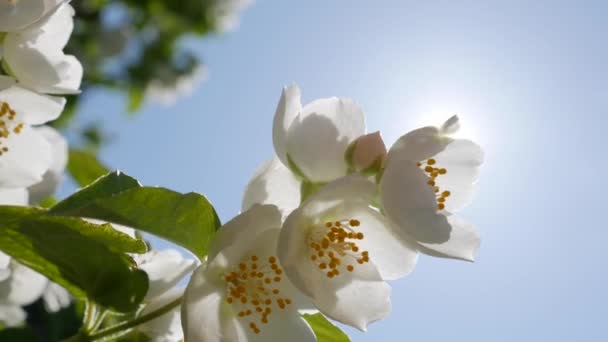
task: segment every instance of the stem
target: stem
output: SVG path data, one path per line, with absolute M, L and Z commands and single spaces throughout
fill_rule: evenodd
M 97 311 L 97 306 L 92 301 L 88 300 L 87 300 L 85 304 L 84 319 L 84 323 L 82 329 L 83 332 L 87 333 L 91 332 L 94 327 L 95 321 L 96 321 L 98 312 Z
M 161 316 L 169 312 L 176 307 L 180 305 L 182 301 L 182 297 L 180 297 L 175 300 L 155 311 L 154 311 L 130 321 L 118 324 L 114 326 L 100 331 L 94 334 L 89 337 L 91 341 L 103 339 L 111 336 L 116 337 L 128 332 L 131 329 L 141 324 L 145 323 Z

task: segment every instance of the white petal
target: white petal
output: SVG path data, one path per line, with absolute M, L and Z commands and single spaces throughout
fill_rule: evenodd
M 370 260 L 376 267 L 383 280 L 394 280 L 405 276 L 411 272 L 415 268 L 418 257 L 418 253 L 416 247 L 410 243 L 402 239 L 399 232 L 393 229 L 388 221 L 378 212 L 368 207 L 364 207 L 356 205 L 344 211 L 345 217 L 356 219 L 360 221 L 360 225 L 354 229 L 364 234 L 364 238 L 356 243 L 360 249 L 369 251 Z
M 0 156 L 0 187 L 7 187 L 11 188 L 18 187 L 26 187 L 41 181 L 43 175 L 52 163 L 51 149 L 49 143 L 39 134 L 34 131 L 31 127 L 26 125 L 23 128 L 20 134 L 12 134 L 7 138 L 3 140 L 2 146 L 9 149 Z
M 430 126 L 414 130 L 404 135 L 395 142 L 389 151 L 388 157 L 388 162 L 389 164 L 391 159 L 405 159 L 417 162 L 425 160 L 434 156 L 443 150 L 453 139 L 441 135 L 439 130 L 435 127 Z
M 20 306 L 0 303 L 0 323 L 5 326 L 10 328 L 11 327 L 16 327 L 24 323 L 26 317 L 26 313 Z
M 469 261 L 474 261 L 478 249 L 480 244 L 480 237 L 478 233 L 471 224 L 456 216 L 448 216 L 448 221 L 451 226 L 450 236 L 448 241 L 436 244 L 430 243 L 420 243 L 419 246 L 420 251 L 431 256 L 458 259 Z
M 436 183 L 442 191 L 449 190 L 450 194 L 445 203 L 445 210 L 449 212 L 454 212 L 459 210 L 470 203 L 473 197 L 475 189 L 475 184 L 479 174 L 479 168 L 483 162 L 483 152 L 479 146 L 473 142 L 468 140 L 454 140 L 441 152 L 433 157 L 437 162 L 436 167 L 446 169 L 447 173 L 436 178 Z
M 11 271 L 10 267 L 11 257 L 4 253 L 0 251 L 0 282 L 4 281 L 5 280 L 9 277 L 10 277 L 12 271 Z
M 328 98 L 314 101 L 303 108 L 301 113 L 294 120 L 289 129 L 287 139 L 287 153 L 300 172 L 312 182 L 328 182 L 340 177 L 346 175 L 348 167 L 345 157 L 346 150 L 350 143 L 365 133 L 365 117 L 360 108 L 350 99 Z
M 161 251 L 151 251 L 143 255 L 134 255 L 136 262 L 140 258 L 145 260 L 138 262 L 138 267 L 143 270 L 148 274 L 149 282 L 149 288 L 144 301 L 148 302 L 168 291 L 176 285 L 196 267 L 194 260 L 186 259 L 176 250 L 169 249 Z
M 42 125 L 59 117 L 63 110 L 66 102 L 65 98 L 53 96 L 43 95 L 24 88 L 19 86 L 14 86 L 7 89 L 0 91 L 0 102 L 6 102 L 17 114 L 20 120 L 30 125 Z
M 241 327 L 246 333 L 248 342 L 286 341 L 293 342 L 313 342 L 317 341 L 315 334 L 308 324 L 297 312 L 289 311 L 289 312 L 272 315 L 269 319 L 269 323 L 259 327 L 261 331 L 258 335 L 254 333 L 246 326 Z M 245 325 L 244 322 L 238 322 L 242 325 Z
M 139 326 L 138 329 L 145 334 L 155 342 L 177 342 L 183 339 L 183 333 L 181 321 L 181 306 L 178 306 L 170 311 L 158 317 Z M 184 288 L 173 288 L 156 299 L 155 301 L 149 304 L 142 310 L 141 315 L 145 315 L 161 308 L 169 304 L 184 294 Z
M 0 298 L 3 298 L 5 302 L 20 305 L 29 305 L 38 299 L 42 294 L 48 283 L 48 280 L 42 275 L 23 265 L 13 262 L 11 277 L 3 282 L 0 283 Z
M 73 28 L 73 9 L 68 5 L 64 5 L 40 25 L 23 32 L 9 34 L 5 37 L 4 46 L 4 61 L 9 65 L 11 73 L 22 84 L 30 88 L 43 93 L 62 94 L 77 93 L 82 79 L 83 69 L 79 61 L 73 56 L 65 55 L 62 50 Z
M 65 0 L 22 0 L 20 1 L 4 1 L 0 2 L 0 32 L 12 32 L 21 30 L 34 23 L 51 11 Z
M 67 290 L 59 285 L 50 281 L 42 296 L 43 297 L 45 309 L 49 312 L 54 313 L 60 310 L 69 306 L 71 302 L 71 297 Z
M 246 188 L 243 198 L 242 211 L 246 211 L 255 204 L 273 204 L 277 206 L 282 213 L 284 217 L 300 205 L 300 188 L 301 184 L 295 177 L 291 171 L 281 163 L 281 161 L 276 158 L 265 163 L 256 173 L 252 178 Z
M 52 153 L 52 163 L 50 167 L 44 175 L 42 181 L 28 188 L 31 203 L 38 203 L 50 196 L 54 193 L 63 179 L 65 170 L 68 160 L 68 146 L 67 142 L 59 132 L 48 126 L 34 128 L 37 132 L 44 136 L 50 144 Z
M 186 341 L 207 342 L 214 342 L 218 341 L 225 342 L 240 341 L 238 337 L 243 333 L 239 327 L 229 304 L 227 304 L 224 296 L 225 284 L 214 282 L 215 278 L 206 274 L 206 263 L 195 270 L 185 292 L 182 307 L 182 324 L 184 335 Z
M 15 188 L 13 189 L 4 189 L 0 190 L 0 205 L 28 205 L 28 191 L 24 188 Z M 0 267 L 1 269 L 1 264 Z
M 4 75 L 0 75 L 0 91 L 7 89 L 15 85 L 16 84 L 16 80 L 12 77 Z M 2 56 L 2 49 L 0 46 L 0 59 Z
M 210 247 L 208 255 L 208 259 L 213 261 L 220 251 L 229 263 L 238 263 L 244 253 L 248 252 L 251 242 L 250 238 L 262 233 L 267 230 L 273 230 L 280 229 L 281 225 L 281 214 L 277 207 L 273 205 L 254 205 L 252 208 L 244 212 L 225 224 L 218 230 Z M 244 231 L 249 238 L 243 236 Z
M 299 87 L 295 84 L 283 88 L 280 100 L 277 107 L 273 121 L 273 142 L 277 156 L 287 167 L 289 164 L 286 156 L 287 152 L 287 132 L 292 122 L 301 110 L 301 95 Z
M 438 213 L 435 194 L 432 187 L 427 184 L 427 179 L 423 171 L 412 161 L 405 159 L 391 159 L 385 170 L 380 183 L 381 199 L 385 215 L 401 229 L 418 242 L 433 243 L 443 243 L 449 240 L 451 228 L 445 216 Z

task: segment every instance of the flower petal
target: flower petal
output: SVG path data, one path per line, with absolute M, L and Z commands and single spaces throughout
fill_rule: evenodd
M 11 277 L 3 282 L 0 283 L 0 296 L 5 302 L 20 305 L 29 305 L 38 299 L 42 294 L 48 283 L 48 279 L 27 267 L 15 262 L 13 262 L 11 266 L 12 270 Z
M 20 1 L 4 1 L 0 2 L 0 32 L 12 32 L 24 29 L 44 16 L 60 4 L 64 2 L 64 0 L 25 0 Z
M 28 205 L 28 191 L 24 188 L 14 188 L 12 189 L 4 189 L 0 190 L 0 205 Z M 1 264 L 0 267 L 1 269 Z
M 30 125 L 42 125 L 59 117 L 63 110 L 66 102 L 65 98 L 53 96 L 43 95 L 19 86 L 14 86 L 7 89 L 0 91 L 0 102 L 5 102 L 9 104 L 12 109 L 16 112 L 20 120 Z
M 212 341 L 240 341 L 239 336 L 244 334 L 233 315 L 231 307 L 226 302 L 224 296 L 225 289 L 222 283 L 215 283 L 206 273 L 207 264 L 203 264 L 196 269 L 186 289 L 182 306 L 182 324 L 184 335 L 186 341 L 199 341 L 203 342 Z
M 0 323 L 7 327 L 16 327 L 20 325 L 25 321 L 26 317 L 26 313 L 20 306 L 16 305 L 4 304 L 0 303 Z
M 410 243 L 401 239 L 400 233 L 392 228 L 390 224 L 381 213 L 368 207 L 364 207 L 360 205 L 356 205 L 349 208 L 345 208 L 344 216 L 357 219 L 361 224 L 355 228 L 364 235 L 364 238 L 356 243 L 361 250 L 369 251 L 370 260 L 376 267 L 383 280 L 394 280 L 405 276 L 415 269 L 418 257 L 418 253 L 416 247 Z
M 317 341 L 316 337 L 313 331 L 306 321 L 295 311 L 289 311 L 285 313 L 283 311 L 279 314 L 273 315 L 269 322 L 261 327 L 259 335 L 254 333 L 246 326 L 241 327 L 246 333 L 247 337 L 246 341 L 253 342 L 281 341 L 300 342 L 313 342 Z M 242 324 L 245 322 L 238 322 Z
M 300 183 L 289 169 L 282 164 L 281 161 L 276 158 L 265 163 L 256 173 L 252 178 L 246 188 L 243 198 L 242 211 L 246 211 L 255 204 L 273 204 L 277 206 L 284 216 L 288 214 L 300 205 Z
M 162 315 L 139 326 L 138 330 L 142 332 L 149 337 L 152 341 L 165 342 L 179 341 L 183 339 L 183 333 L 181 321 L 181 306 L 178 306 L 170 311 Z M 171 303 L 183 295 L 184 289 L 174 287 L 159 297 L 149 304 L 142 310 L 141 315 L 144 315 L 155 311 Z
M 366 178 L 358 174 L 354 174 L 340 178 L 324 186 L 315 194 L 303 203 L 301 206 L 307 216 L 317 216 L 321 213 L 327 211 L 336 206 L 340 206 L 346 200 L 353 203 L 360 203 L 368 206 L 375 198 L 377 193 L 377 188 L 375 184 L 371 182 Z
M 49 312 L 54 313 L 60 311 L 60 310 L 69 306 L 71 302 L 71 297 L 67 290 L 59 285 L 50 281 L 42 296 L 43 297 L 45 309 Z
M 4 253 L 0 251 L 0 282 L 4 281 L 6 279 L 10 276 L 11 272 L 10 266 L 11 258 L 11 257 Z
M 275 149 L 277 155 L 284 165 L 288 166 L 289 164 L 287 157 L 287 141 L 286 143 L 288 129 L 295 118 L 300 112 L 302 107 L 301 102 L 301 95 L 299 87 L 295 84 L 283 88 L 282 94 L 276 110 L 273 122 L 273 142 Z
M 156 251 L 154 250 L 144 254 L 134 256 L 139 268 L 143 270 L 147 273 L 149 280 L 149 288 L 144 301 L 148 302 L 168 291 L 176 285 L 185 277 L 195 269 L 196 265 L 194 260 L 184 258 L 177 250 L 167 249 L 168 250 Z
M 432 187 L 428 185 L 426 176 L 414 162 L 403 158 L 392 158 L 388 163 L 380 182 L 381 199 L 385 215 L 401 229 L 418 242 L 439 244 L 449 240 L 451 228 L 446 217 L 438 212 L 435 194 Z
M 38 203 L 52 195 L 56 190 L 63 179 L 65 170 L 68 160 L 68 146 L 67 142 L 59 132 L 48 126 L 33 128 L 36 131 L 46 138 L 51 147 L 52 155 L 52 163 L 50 167 L 44 175 L 42 181 L 28 188 L 31 203 Z
M 483 162 L 483 152 L 480 146 L 469 140 L 455 140 L 447 145 L 445 149 L 434 157 L 437 167 L 445 168 L 447 173 L 436 178 L 436 184 L 442 191 L 446 190 L 450 190 L 450 195 L 445 202 L 445 210 L 449 212 L 454 212 L 459 210 L 470 203 L 473 197 L 475 189 L 475 184 L 479 174 L 479 168 Z
M 73 19 L 74 9 L 68 5 L 64 5 L 40 25 L 23 32 L 8 34 L 4 41 L 4 61 L 9 65 L 11 73 L 24 85 L 39 92 L 54 94 L 63 94 L 78 93 L 83 74 L 83 68 L 79 61 L 73 56 L 65 55 L 62 50 L 73 28 Z
M 444 150 L 447 145 L 453 140 L 447 136 L 442 136 L 440 130 L 435 127 L 429 126 L 411 131 L 398 139 L 393 145 L 389 151 L 388 157 L 388 163 L 392 159 L 404 159 L 417 162 L 425 160 L 434 156 Z
M 434 244 L 430 243 L 419 243 L 419 250 L 423 253 L 433 256 L 438 257 L 458 259 L 469 261 L 474 261 L 478 249 L 480 244 L 480 237 L 478 233 L 471 224 L 456 216 L 452 215 L 447 218 L 451 228 L 449 240 L 443 243 Z
M 345 153 L 350 143 L 365 133 L 365 117 L 360 108 L 351 99 L 340 99 L 335 97 L 317 100 L 305 106 L 302 111 L 294 120 L 289 129 L 287 137 L 287 153 L 300 172 L 312 182 L 328 182 L 347 174 L 348 165 L 345 159 Z
M 243 254 L 247 253 L 250 249 L 251 242 L 250 238 L 262 233 L 267 230 L 280 229 L 281 225 L 281 214 L 277 207 L 273 205 L 255 205 L 250 209 L 237 216 L 225 224 L 218 230 L 210 247 L 208 255 L 208 260 L 212 261 L 221 252 L 225 262 L 231 264 L 238 263 Z M 244 231 L 249 238 L 243 236 Z
M 4 140 L 2 146 L 9 150 L 0 155 L 0 187 L 5 188 L 26 187 L 41 181 L 43 175 L 52 163 L 51 149 L 48 141 L 26 124 L 23 128 L 20 134 L 12 134 Z

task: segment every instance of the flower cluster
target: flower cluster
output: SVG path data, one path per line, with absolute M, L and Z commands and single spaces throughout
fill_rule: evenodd
M 419 253 L 432 256 L 473 261 L 481 239 L 474 228 L 455 213 L 470 202 L 483 158 L 482 149 L 472 141 L 452 138 L 452 134 L 458 130 L 459 120 L 455 115 L 439 127 L 423 127 L 405 134 L 387 149 L 379 133 L 367 133 L 363 111 L 351 99 L 335 98 L 320 99 L 303 106 L 299 88 L 293 84 L 283 90 L 274 119 L 273 136 L 276 157 L 263 165 L 250 181 L 244 195 L 241 214 L 223 226 L 217 233 L 206 262 L 195 271 L 185 293 L 182 318 L 186 341 L 315 341 L 314 333 L 300 314 L 304 312 L 319 312 L 332 319 L 365 331 L 369 323 L 385 318 L 391 309 L 389 280 L 400 279 L 414 270 Z
M 2 65 L 0 76 L 0 205 L 25 205 L 38 203 L 51 195 L 61 180 L 67 161 L 67 142 L 57 131 L 45 124 L 59 117 L 63 110 L 66 100 L 61 95 L 78 93 L 83 72 L 81 65 L 77 59 L 72 56 L 64 54 L 63 50 L 72 32 L 74 10 L 65 0 L 33 0 L 29 1 L 1 1 L 0 6 L 0 58 Z M 20 325 L 26 317 L 20 306 L 30 304 L 42 296 L 48 310 L 54 312 L 69 304 L 70 298 L 66 290 L 0 252 L 0 323 L 6 326 Z

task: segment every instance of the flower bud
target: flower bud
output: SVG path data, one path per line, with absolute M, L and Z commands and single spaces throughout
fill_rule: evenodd
M 387 150 L 379 131 L 359 137 L 355 140 L 347 152 L 347 162 L 357 171 L 361 171 L 366 172 L 370 171 L 374 172 L 379 170 L 387 154 Z

